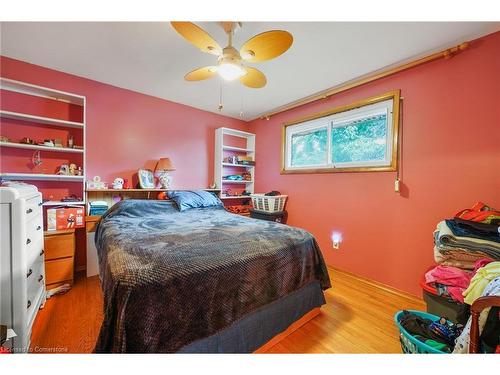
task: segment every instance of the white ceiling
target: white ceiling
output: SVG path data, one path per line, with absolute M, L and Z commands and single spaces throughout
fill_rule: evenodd
M 249 120 L 275 108 L 387 66 L 474 38 L 500 30 L 500 23 L 460 22 L 421 23 L 301 22 L 270 23 L 266 22 L 247 22 L 235 35 L 233 44 L 238 48 L 254 34 L 273 29 L 285 29 L 293 34 L 294 42 L 290 50 L 280 57 L 270 61 L 251 65 L 257 67 L 267 75 L 268 83 L 263 89 L 249 89 L 236 82 L 223 84 L 223 114 L 238 118 L 243 104 L 244 119 Z M 220 83 L 219 78 L 198 82 L 185 82 L 183 75 L 197 67 L 214 64 L 216 57 L 199 51 L 175 32 L 168 22 L 102 22 L 43 23 L 3 22 L 1 26 L 1 54 L 13 58 L 188 105 L 217 113 Z M 197 23 L 224 46 L 227 38 L 219 25 L 214 22 Z

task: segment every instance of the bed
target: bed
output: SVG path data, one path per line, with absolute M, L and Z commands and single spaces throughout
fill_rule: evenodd
M 104 319 L 95 348 L 97 353 L 240 353 L 253 352 L 294 323 L 325 303 L 323 290 L 331 286 L 326 266 L 314 237 L 304 230 L 272 222 L 253 219 L 229 213 L 221 207 L 195 208 L 180 212 L 173 201 L 137 200 L 125 200 L 114 205 L 102 218 L 98 226 L 95 239 L 99 260 L 100 276 L 104 299 Z

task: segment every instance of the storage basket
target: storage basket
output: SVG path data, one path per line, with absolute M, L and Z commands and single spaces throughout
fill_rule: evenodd
M 264 212 L 271 213 L 283 211 L 287 197 L 286 195 L 267 196 L 263 194 L 251 194 L 252 201 L 254 210 Z
M 425 273 L 419 283 L 423 291 L 423 298 L 427 306 L 427 312 L 434 315 L 447 317 L 451 322 L 458 323 L 465 325 L 470 315 L 470 306 L 466 304 L 454 300 L 450 297 L 439 295 L 435 288 L 425 283 Z M 435 267 L 431 267 L 427 270 L 429 271 Z
M 414 337 L 403 328 L 400 323 L 400 320 L 403 314 L 403 311 L 398 311 L 394 317 L 395 322 L 400 332 L 400 336 L 399 336 L 403 354 L 449 354 L 438 350 L 428 345 Z M 423 318 L 432 320 L 433 321 L 438 321 L 440 317 L 424 312 L 413 310 L 406 310 L 409 312 L 419 316 Z

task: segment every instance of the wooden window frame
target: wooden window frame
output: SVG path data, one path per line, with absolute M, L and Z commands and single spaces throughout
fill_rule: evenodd
M 364 172 L 378 172 L 397 171 L 399 150 L 399 129 L 400 95 L 400 90 L 393 90 L 382 95 L 372 97 L 347 105 L 338 107 L 310 115 L 289 122 L 285 122 L 282 126 L 281 143 L 281 174 L 300 174 L 323 173 Z M 330 167 L 314 168 L 286 169 L 286 135 L 287 127 L 309 121 L 363 107 L 385 101 L 392 100 L 393 109 L 392 110 L 392 152 L 390 165 L 384 166 L 348 167 Z M 332 141 L 329 138 L 328 142 Z

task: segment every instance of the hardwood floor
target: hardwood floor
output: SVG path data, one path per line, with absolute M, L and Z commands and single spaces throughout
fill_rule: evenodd
M 327 304 L 321 308 L 321 314 L 316 317 L 267 351 L 267 353 L 401 353 L 397 329 L 392 321 L 396 311 L 403 309 L 425 310 L 425 303 L 421 300 L 389 289 L 338 270 L 329 270 L 333 287 L 325 292 Z M 87 278 L 83 275 L 77 275 L 73 289 L 63 295 L 57 295 L 48 300 L 44 309 L 40 311 L 34 325 L 32 339 L 32 348 L 34 352 L 85 353 L 92 352 L 102 320 L 102 295 L 97 277 Z

